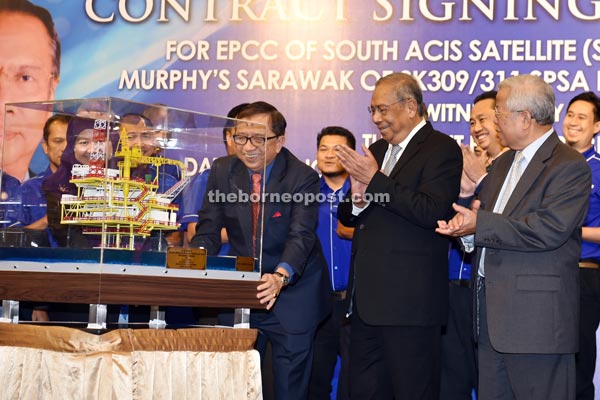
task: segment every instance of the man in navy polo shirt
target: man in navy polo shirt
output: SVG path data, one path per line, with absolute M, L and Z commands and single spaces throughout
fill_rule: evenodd
M 579 264 L 580 268 L 580 314 L 579 351 L 576 355 L 576 399 L 581 400 L 585 399 L 594 400 L 594 390 L 593 380 L 596 362 L 596 333 L 600 320 L 600 168 L 600 156 L 593 145 L 594 136 L 600 131 L 600 99 L 592 92 L 583 92 L 570 100 L 562 125 L 562 130 L 566 143 L 585 157 L 592 173 L 592 186 L 587 215 L 582 228 L 582 244 Z
M 352 235 L 354 230 L 339 224 L 337 216 L 337 210 L 340 200 L 344 198 L 351 186 L 348 174 L 339 163 L 334 150 L 336 145 L 345 144 L 355 150 L 355 137 L 350 131 L 342 127 L 329 126 L 322 129 L 317 138 L 317 166 L 321 173 L 320 186 L 324 201 L 320 202 L 317 233 L 327 260 L 331 294 L 334 301 L 332 313 L 319 326 L 315 336 L 313 367 L 309 390 L 309 399 L 328 399 L 332 390 L 332 381 L 338 355 L 340 356 L 341 364 L 337 388 L 337 399 L 348 399 L 348 374 L 350 326 L 345 316 L 347 309 L 345 301 L 349 275 Z
M 61 156 L 67 144 L 66 135 L 68 125 L 71 117 L 67 115 L 57 114 L 48 119 L 45 124 L 43 130 L 43 149 L 48 158 L 49 164 L 48 168 L 41 174 L 34 177 L 25 182 L 22 186 L 22 213 L 19 219 L 24 226 L 31 229 L 46 229 L 48 225 L 46 215 L 47 208 L 45 196 L 41 189 L 42 184 L 45 179 L 56 171 L 60 165 Z

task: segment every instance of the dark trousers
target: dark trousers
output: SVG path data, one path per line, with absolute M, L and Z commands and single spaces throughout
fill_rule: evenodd
M 449 288 L 449 315 L 447 325 L 443 331 L 441 345 L 441 383 L 440 400 L 471 400 L 473 390 L 477 388 L 477 359 L 476 348 L 473 333 L 473 289 L 450 283 Z
M 593 381 L 596 363 L 596 334 L 600 321 L 600 270 L 596 269 L 580 268 L 580 324 L 579 351 L 576 355 L 576 378 L 577 400 L 593 400 L 595 391 Z
M 340 299 L 335 299 L 332 312 L 318 327 L 315 336 L 313 362 L 310 382 L 309 387 L 309 399 L 314 400 L 327 400 L 331 398 L 331 393 L 332 389 L 331 382 L 333 377 L 338 355 L 340 356 L 341 362 L 341 366 L 338 378 L 337 395 L 338 400 L 349 400 L 348 385 L 349 357 L 350 335 L 350 325 L 349 321 L 345 316 L 347 312 L 347 303 Z
M 573 400 L 575 396 L 575 354 L 513 354 L 497 352 L 493 347 L 489 337 L 485 293 L 485 285 L 483 289 L 478 291 L 479 315 L 479 335 L 478 339 L 479 373 L 479 380 L 478 395 L 480 400 Z
M 439 396 L 441 326 L 374 326 L 365 324 L 354 307 L 351 319 L 350 371 L 350 398 L 363 400 L 370 399 L 378 400 L 397 399 L 424 400 L 428 399 L 437 400 Z
M 261 355 L 261 360 L 264 360 L 267 344 L 271 343 L 272 368 L 275 400 L 305 400 L 308 395 L 308 386 L 312 364 L 314 329 L 301 334 L 293 334 L 285 332 L 274 315 L 268 312 L 258 312 L 252 311 L 250 319 L 251 328 L 259 329 L 259 336 L 256 346 Z

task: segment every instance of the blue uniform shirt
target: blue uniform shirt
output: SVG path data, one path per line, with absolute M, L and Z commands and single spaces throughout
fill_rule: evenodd
M 45 196 L 41 188 L 44 180 L 53 173 L 49 166 L 44 172 L 44 173 L 31 178 L 22 184 L 22 206 L 21 215 L 19 218 L 23 225 L 28 225 L 47 215 L 47 205 Z
M 194 176 L 191 180 L 189 184 L 184 190 L 182 194 L 182 204 L 180 210 L 181 217 L 180 222 L 184 231 L 187 231 L 187 226 L 190 222 L 197 223 L 199 218 L 198 213 L 202 206 L 203 200 L 206 190 L 210 169 L 206 169 L 201 173 Z M 223 243 L 218 254 L 219 255 L 229 255 L 230 246 L 229 243 Z
M 21 211 L 21 184 L 19 180 L 3 172 L 0 179 L 1 181 L 1 185 L 0 189 L 1 193 L 0 200 L 0 228 L 4 228 L 20 226 L 19 218 Z
M 180 223 L 186 227 L 189 222 L 198 222 L 198 212 L 202 206 L 203 198 L 205 194 L 209 174 L 211 170 L 207 169 L 201 173 L 193 177 L 186 188 L 184 190 L 182 194 L 182 205 L 179 211 L 181 217 Z
M 448 263 L 448 280 L 469 280 L 471 272 L 471 261 L 474 253 L 467 253 L 463 252 L 459 239 L 451 239 L 450 243 Z M 457 201 L 458 204 L 465 207 L 470 207 L 470 204 L 473 199 L 473 196 L 466 198 L 459 198 Z M 475 190 L 476 195 L 480 190 L 483 185 L 484 179 Z
M 457 239 L 452 239 L 449 252 L 449 262 L 448 264 L 449 280 L 469 280 L 471 272 L 471 262 L 473 253 L 464 253 Z
M 592 186 L 587 215 L 585 220 L 582 226 L 589 227 L 600 227 L 600 156 L 593 147 L 581 154 L 586 158 L 586 159 L 591 170 L 592 176 Z M 592 258 L 600 260 L 600 244 L 583 241 L 582 240 L 581 259 Z
M 329 276 L 332 286 L 332 291 L 342 291 L 347 289 L 349 276 L 352 240 L 343 239 L 338 236 L 336 232 L 338 221 L 337 212 L 339 203 L 350 189 L 350 178 L 346 180 L 341 188 L 334 192 L 327 184 L 322 176 L 321 178 L 321 193 L 326 196 L 326 201 L 320 203 L 318 221 L 317 232 L 329 269 Z

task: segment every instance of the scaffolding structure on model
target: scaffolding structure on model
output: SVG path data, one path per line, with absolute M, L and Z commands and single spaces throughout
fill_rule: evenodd
M 121 128 L 119 136 L 119 140 L 114 156 L 118 158 L 117 169 L 106 167 L 104 148 L 91 156 L 92 162 L 88 165 L 77 164 L 73 166 L 70 180 L 77 188 L 77 195 L 63 194 L 61 200 L 61 223 L 83 226 L 83 234 L 99 236 L 99 247 L 134 250 L 141 240 L 149 237 L 154 230 L 176 230 L 179 226 L 177 219 L 178 206 L 172 202 L 189 182 L 184 163 L 178 160 L 164 157 L 159 152 L 154 155 L 144 155 L 139 144 L 130 145 L 126 128 Z M 162 193 L 159 193 L 160 187 L 159 175 L 162 167 L 172 165 L 177 167 L 181 176 L 180 180 Z M 145 178 L 131 177 L 131 171 L 137 167 L 149 164 L 157 169 L 153 177 L 146 174 Z M 98 136 L 106 140 L 106 134 Z M 101 148 L 106 142 L 95 148 Z

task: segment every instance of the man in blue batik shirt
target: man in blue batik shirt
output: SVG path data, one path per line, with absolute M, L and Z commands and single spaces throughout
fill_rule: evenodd
M 568 145 L 582 154 L 587 161 L 592 173 L 592 187 L 589 201 L 588 212 L 582 228 L 582 243 L 580 261 L 580 320 L 579 351 L 576 355 L 576 399 L 581 400 L 593 400 L 595 391 L 593 381 L 596 362 L 596 333 L 600 320 L 600 169 L 600 156 L 596 151 L 593 145 L 594 136 L 600 131 L 600 99 L 592 92 L 583 92 L 570 100 L 562 126 L 563 134 Z
M 313 366 L 309 388 L 309 399 L 329 399 L 332 391 L 332 380 L 338 356 L 340 356 L 341 364 L 337 388 L 337 399 L 348 399 L 348 373 L 350 330 L 350 325 L 345 316 L 347 309 L 345 301 L 350 269 L 351 241 L 353 230 L 338 223 L 337 212 L 338 204 L 350 190 L 351 184 L 347 173 L 339 163 L 334 151 L 337 145 L 345 144 L 354 149 L 356 140 L 350 131 L 341 127 L 331 126 L 322 129 L 317 138 L 317 165 L 321 173 L 321 193 L 324 201 L 320 202 L 317 231 L 328 266 L 331 293 L 334 301 L 332 313 L 318 327 L 315 338 Z
M 49 161 L 49 166 L 44 172 L 24 182 L 22 186 L 22 207 L 21 214 L 19 218 L 23 226 L 27 228 L 39 230 L 47 229 L 47 208 L 45 196 L 41 189 L 42 183 L 46 178 L 54 173 L 60 165 L 61 156 L 67 144 L 66 135 L 69 122 L 71 117 L 66 115 L 56 114 L 48 119 L 45 124 L 43 130 L 43 138 L 42 147 Z
M 2 172 L 0 178 L 1 182 L 0 195 L 0 227 L 4 228 L 8 228 L 20 225 L 18 218 L 20 210 L 21 194 L 21 184 L 19 180 L 7 174 Z

